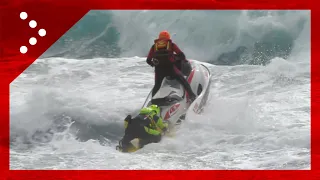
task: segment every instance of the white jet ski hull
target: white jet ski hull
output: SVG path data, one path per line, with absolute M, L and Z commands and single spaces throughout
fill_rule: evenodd
M 169 122 L 171 126 L 177 125 L 181 123 L 181 120 L 184 120 L 187 112 L 190 107 L 196 113 L 201 113 L 203 108 L 207 101 L 210 89 L 211 77 L 211 73 L 209 69 L 204 65 L 199 62 L 189 60 L 192 66 L 192 70 L 189 75 L 186 79 L 189 83 L 193 91 L 197 96 L 191 105 L 188 101 L 187 94 L 182 85 L 178 81 L 165 77 L 160 88 L 153 98 L 151 98 L 151 93 L 149 94 L 143 107 L 149 106 L 151 104 L 157 104 L 161 109 L 161 115 L 164 120 Z

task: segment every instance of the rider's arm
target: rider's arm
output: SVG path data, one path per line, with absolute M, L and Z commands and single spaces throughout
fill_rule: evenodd
M 150 128 L 146 126 L 144 126 L 145 131 L 149 134 L 153 136 L 149 137 L 152 139 L 152 142 L 157 143 L 161 141 L 162 135 L 160 131 L 153 129 Z
M 150 66 L 154 66 L 152 62 L 151 61 L 153 57 L 153 54 L 154 50 L 153 52 L 154 46 L 154 45 L 150 48 L 146 61 Z
M 126 129 L 127 128 L 129 123 L 130 123 L 132 119 L 131 115 L 128 115 L 124 120 L 124 128 Z
M 186 59 L 185 55 L 175 43 L 171 43 L 173 44 L 173 50 L 181 60 L 185 60 Z
M 155 115 L 154 117 L 155 121 L 156 123 L 157 121 L 156 126 L 158 127 L 162 130 L 164 130 L 168 128 L 168 124 L 163 122 L 163 119 L 160 117 Z
M 152 135 L 157 136 L 161 135 L 161 132 L 157 131 L 159 130 L 152 129 L 146 126 L 144 126 L 145 131 L 149 134 Z

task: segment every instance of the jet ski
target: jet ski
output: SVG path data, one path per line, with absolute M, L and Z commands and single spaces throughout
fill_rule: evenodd
M 166 133 L 166 136 L 172 136 L 174 132 L 186 117 L 186 115 L 189 111 L 193 111 L 195 113 L 200 114 L 207 102 L 210 91 L 211 77 L 212 76 L 210 71 L 205 65 L 200 63 L 200 62 L 189 60 L 188 64 L 181 65 L 180 69 L 189 83 L 193 91 L 196 95 L 196 98 L 192 103 L 188 98 L 187 92 L 182 85 L 176 80 L 170 77 L 167 77 L 163 79 L 161 86 L 157 93 L 152 97 L 152 90 L 151 90 L 144 103 L 142 107 L 146 107 L 152 104 L 155 104 L 159 106 L 161 110 L 161 116 L 163 120 L 168 122 L 169 126 L 169 133 Z M 141 139 L 137 138 L 131 141 L 131 146 L 125 151 L 130 153 L 134 152 L 142 148 L 139 144 L 140 140 Z M 119 144 L 116 148 L 117 150 L 122 152 L 120 141 Z
M 200 62 L 189 60 L 189 70 L 182 69 L 182 72 L 186 75 L 185 77 L 189 83 L 193 91 L 196 95 L 196 99 L 192 102 L 189 101 L 187 93 L 182 84 L 181 84 L 176 80 L 170 77 L 167 77 L 163 79 L 161 86 L 157 93 L 152 97 L 151 92 L 149 94 L 143 106 L 144 107 L 154 104 L 158 105 L 161 109 L 161 116 L 164 120 L 169 122 L 169 127 L 171 128 L 177 125 L 180 125 L 183 120 L 185 120 L 185 117 L 189 109 L 196 113 L 201 113 L 204 107 L 207 102 L 210 90 L 211 78 L 212 75 L 210 71 L 205 65 L 200 63 Z M 181 68 L 186 68 L 185 66 Z

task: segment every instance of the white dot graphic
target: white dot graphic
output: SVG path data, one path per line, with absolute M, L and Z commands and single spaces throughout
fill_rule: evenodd
M 46 30 L 44 29 L 40 29 L 38 32 L 38 34 L 42 37 L 46 35 Z
M 37 26 L 37 22 L 35 20 L 31 20 L 29 23 L 29 25 L 31 28 L 35 28 Z
M 28 50 L 29 49 L 25 46 L 21 46 L 20 48 L 20 52 L 23 54 L 25 54 Z
M 27 19 L 28 15 L 26 12 L 21 12 L 20 14 L 20 18 L 23 20 Z
M 37 39 L 33 37 L 32 36 L 29 40 L 29 42 L 31 45 L 35 45 L 37 43 Z

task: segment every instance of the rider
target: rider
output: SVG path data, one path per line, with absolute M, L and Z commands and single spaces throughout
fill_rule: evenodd
M 160 115 L 160 108 L 156 105 L 151 105 L 148 107 L 142 108 L 137 116 L 133 118 L 129 115 L 124 119 L 125 134 L 123 138 L 119 142 L 118 149 L 123 152 L 127 152 L 133 149 L 134 150 L 141 148 L 145 145 L 151 143 L 157 143 L 161 141 L 162 135 L 168 131 L 168 123 L 163 121 Z M 140 140 L 139 144 L 139 148 L 135 148 L 131 142 L 134 138 L 139 138 Z
M 176 78 L 184 87 L 187 91 L 190 99 L 192 102 L 196 97 L 190 86 L 190 85 L 181 72 L 176 66 L 174 55 L 181 59 L 186 60 L 186 58 L 184 54 L 175 43 L 172 42 L 169 32 L 165 31 L 161 31 L 159 35 L 158 39 L 154 40 L 154 45 L 150 49 L 146 62 L 153 67 L 155 66 L 155 84 L 152 93 L 153 97 L 160 88 L 162 81 L 166 76 L 170 76 Z

